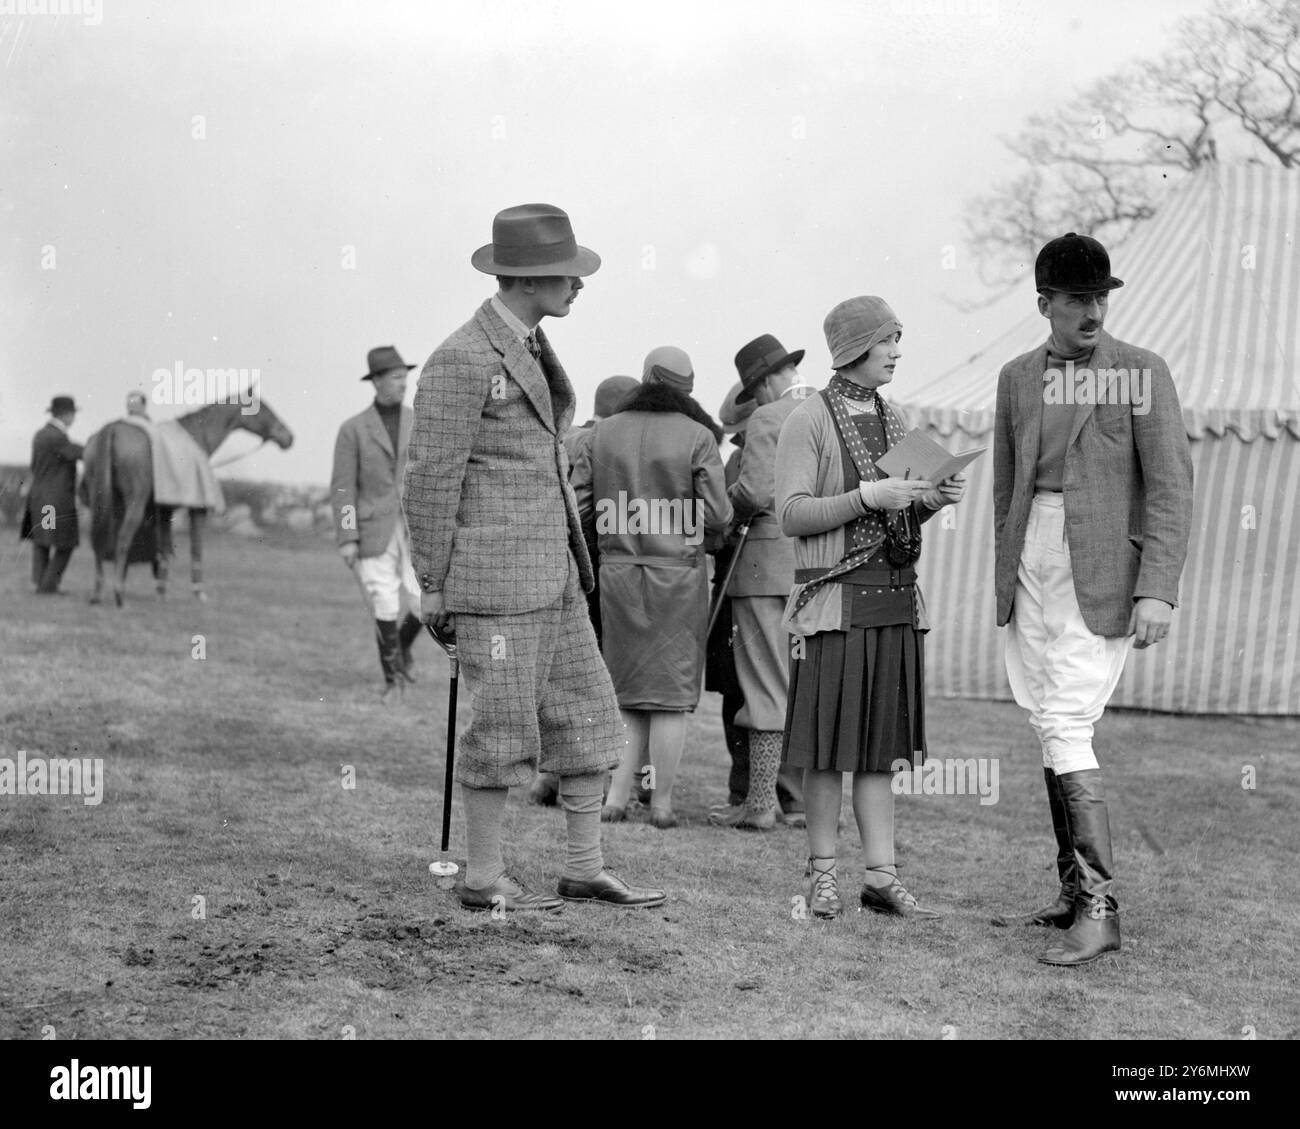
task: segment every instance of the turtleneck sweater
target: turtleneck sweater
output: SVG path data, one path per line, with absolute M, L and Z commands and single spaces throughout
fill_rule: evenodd
M 1063 488 L 1063 467 L 1075 410 L 1072 393 L 1066 403 L 1048 403 L 1044 384 L 1044 402 L 1035 483 L 1035 491 L 1061 492 Z M 1066 373 L 1066 361 L 1072 361 L 1076 370 L 1089 365 L 1094 350 L 1090 346 L 1073 353 L 1068 353 L 1060 349 L 1052 336 L 1048 338 L 1045 372 L 1053 368 Z
M 401 454 L 398 450 L 401 412 L 402 405 L 400 402 L 390 405 L 383 405 L 376 398 L 374 405 L 388 433 L 394 455 Z

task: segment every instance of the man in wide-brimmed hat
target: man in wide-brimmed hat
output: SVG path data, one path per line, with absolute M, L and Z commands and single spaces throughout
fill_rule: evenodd
M 38 594 L 56 594 L 73 551 L 79 543 L 78 517 L 75 500 L 76 464 L 83 454 L 83 446 L 72 441 L 68 434 L 77 410 L 73 398 L 61 395 L 53 397 L 47 412 L 52 418 L 33 437 L 31 463 L 31 485 L 24 512 L 20 537 L 33 543 L 32 578 Z
M 1167 637 L 1188 544 L 1192 510 L 1192 466 L 1179 398 L 1163 358 L 1115 339 L 1102 331 L 1110 292 L 1124 284 L 1112 275 L 1109 257 L 1098 240 L 1072 232 L 1044 244 L 1034 266 L 1039 312 L 1052 326 L 1046 343 L 1004 365 L 998 381 L 994 449 L 995 582 L 999 625 L 1008 624 L 1005 662 L 1016 701 L 1027 710 L 1041 745 L 1046 786 L 1058 850 L 1059 896 L 1054 904 L 1029 913 L 995 918 L 995 924 L 1053 926 L 1063 930 L 1038 959 L 1052 965 L 1082 965 L 1120 947 L 1109 824 L 1100 768 L 1092 746 L 1093 729 L 1120 677 L 1131 644 L 1143 649 Z M 1135 375 L 1145 390 L 1140 403 L 1129 392 Z
M 338 549 L 345 564 L 354 571 L 374 618 L 385 698 L 412 677 L 412 645 L 422 626 L 419 616 L 421 593 L 412 568 L 409 545 L 401 516 L 399 492 L 405 469 L 413 411 L 403 403 L 410 368 L 392 345 L 372 348 L 367 355 L 368 371 L 360 379 L 371 384 L 375 396 L 369 407 L 342 423 L 336 440 L 331 481 L 331 496 Z M 406 596 L 407 612 L 400 625 L 402 596 Z
M 713 823 L 756 830 L 771 830 L 782 812 L 791 823 L 802 824 L 802 792 L 798 770 L 780 768 L 788 691 L 789 637 L 781 623 L 795 575 L 793 540 L 783 535 L 775 511 L 775 470 L 777 443 L 782 426 L 808 392 L 796 369 L 805 351 L 788 352 L 774 336 L 765 333 L 744 345 L 734 357 L 742 388 L 736 397 L 737 406 L 757 404 L 748 420 L 738 476 L 728 491 L 737 524 L 748 522 L 749 528 L 727 591 L 731 601 L 735 663 L 745 703 L 735 718 L 736 725 L 748 731 L 748 776 L 745 800 L 711 814 Z M 778 805 L 778 776 L 787 798 L 785 805 Z
M 576 509 L 562 439 L 574 416 L 574 389 L 538 322 L 544 317 L 566 317 L 600 257 L 577 244 L 567 213 L 548 204 L 532 204 L 506 209 L 494 217 L 492 242 L 473 253 L 473 267 L 498 279 L 498 292 L 429 356 L 418 383 L 403 499 L 425 620 L 455 634 L 459 660 L 471 692 L 472 716 L 455 765 L 465 810 L 468 860 L 459 898 L 467 909 L 558 910 L 566 899 L 636 907 L 662 904 L 663 891 L 632 887 L 605 869 L 600 838 L 600 812 L 607 773 L 619 760 L 626 739 L 609 675 L 600 655 L 583 596 L 594 580 Z M 557 897 L 528 891 L 507 869 L 501 853 L 501 832 L 508 787 L 528 785 L 537 768 L 557 774 L 567 833 L 567 853 Z

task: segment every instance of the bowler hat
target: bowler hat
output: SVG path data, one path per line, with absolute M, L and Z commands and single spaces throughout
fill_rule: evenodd
M 735 362 L 743 388 L 737 399 L 742 404 L 753 400 L 753 389 L 768 376 L 788 365 L 798 365 L 806 353 L 802 349 L 789 354 L 776 338 L 769 334 L 763 334 L 747 344 L 736 354 Z
M 480 271 L 497 276 L 524 277 L 574 276 L 581 277 L 593 274 L 602 262 L 596 253 L 577 244 L 568 215 L 562 210 L 549 204 L 527 204 L 502 210 L 494 217 L 491 243 L 476 250 L 471 258 L 472 265 Z
M 50 406 L 45 410 L 50 414 L 60 414 L 68 412 L 74 412 L 78 410 L 72 397 L 59 395 L 53 397 Z
M 1123 287 L 1123 282 L 1112 276 L 1109 256 L 1100 242 L 1088 236 L 1071 232 L 1047 242 L 1039 252 L 1035 265 L 1035 289 L 1040 290 L 1048 289 L 1070 294 L 1090 293 Z
M 400 368 L 408 371 L 416 366 L 405 363 L 394 346 L 382 346 L 369 350 L 367 357 L 369 372 L 361 378 L 362 381 L 370 380 L 383 375 L 389 371 Z

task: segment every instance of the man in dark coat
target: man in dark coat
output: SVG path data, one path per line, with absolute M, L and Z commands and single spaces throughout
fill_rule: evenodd
M 83 446 L 72 441 L 67 434 L 78 410 L 71 396 L 54 396 L 48 410 L 52 418 L 33 438 L 31 465 L 32 480 L 22 524 L 21 537 L 33 542 L 32 578 L 38 594 L 55 594 L 73 551 L 79 543 L 78 517 L 75 501 L 76 465 L 83 453 Z

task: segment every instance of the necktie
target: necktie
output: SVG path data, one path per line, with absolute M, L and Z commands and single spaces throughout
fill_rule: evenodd
M 532 357 L 536 360 L 540 360 L 541 352 L 540 345 L 534 333 L 529 333 L 524 340 L 525 345 Z

